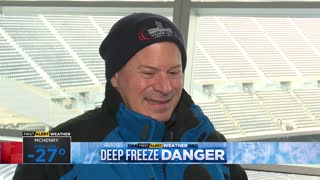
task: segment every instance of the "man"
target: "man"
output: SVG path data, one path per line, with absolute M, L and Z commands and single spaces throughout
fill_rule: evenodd
M 216 131 L 211 123 L 198 106 L 194 104 L 190 96 L 183 89 L 183 75 L 186 65 L 186 52 L 182 35 L 176 26 L 168 19 L 158 15 L 146 13 L 134 13 L 119 20 L 112 28 L 100 47 L 100 54 L 106 64 L 106 96 L 101 108 L 90 111 L 58 126 L 53 131 L 71 132 L 72 141 L 81 142 L 101 141 L 108 142 L 159 142 L 163 141 L 186 142 L 217 142 L 226 141 L 223 135 Z M 230 165 L 208 164 L 204 165 L 172 164 L 132 164 L 114 165 L 36 165 L 30 166 L 22 165 L 17 168 L 14 179 L 23 179 L 30 176 L 34 179 L 136 179 L 183 179 L 187 178 L 204 179 L 247 179 L 245 171 L 238 165 Z

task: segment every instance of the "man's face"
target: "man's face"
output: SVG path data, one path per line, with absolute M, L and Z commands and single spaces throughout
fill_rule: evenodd
M 115 75 L 111 80 L 112 85 L 118 90 L 127 107 L 134 111 L 163 122 L 169 120 L 181 96 L 183 85 L 183 79 L 180 49 L 173 42 L 160 42 L 148 46 L 136 53 L 122 69 L 118 72 Z

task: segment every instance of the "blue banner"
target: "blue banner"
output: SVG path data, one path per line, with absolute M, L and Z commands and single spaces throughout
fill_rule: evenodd
M 73 142 L 71 145 L 71 152 L 72 156 L 71 163 L 76 164 L 86 164 L 131 163 L 202 163 L 210 163 L 243 164 L 320 164 L 320 143 L 312 142 L 245 142 L 211 143 L 170 143 L 166 142 L 156 143 L 115 143 L 99 142 L 89 143 L 83 142 L 79 143 Z

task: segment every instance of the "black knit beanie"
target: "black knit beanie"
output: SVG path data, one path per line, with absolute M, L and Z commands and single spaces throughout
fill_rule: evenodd
M 182 61 L 182 68 L 184 72 L 186 65 L 186 52 L 183 37 L 180 31 L 175 24 L 165 17 L 159 15 L 148 13 L 135 13 L 124 17 L 114 24 L 107 36 L 103 41 L 101 45 L 99 50 L 101 57 L 105 60 L 106 68 L 106 79 L 109 80 L 139 51 L 145 47 L 154 43 L 166 41 L 173 42 L 180 48 Z

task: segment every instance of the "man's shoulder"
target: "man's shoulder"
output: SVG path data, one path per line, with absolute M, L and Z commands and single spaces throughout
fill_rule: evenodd
M 59 125 L 52 129 L 51 132 L 70 132 L 72 137 L 72 141 L 102 141 L 104 137 L 110 130 L 116 126 L 112 117 L 111 116 L 109 117 L 105 114 L 103 112 L 101 108 L 96 108 L 96 109 L 88 111 Z
M 236 164 L 226 164 L 228 165 L 225 165 L 229 167 L 230 175 L 230 180 L 248 180 L 247 175 L 245 171 L 240 165 Z M 221 133 L 215 130 L 208 136 L 207 141 L 210 142 L 227 142 L 227 141 L 224 135 Z
M 206 141 L 209 142 L 225 142 L 227 141 L 224 135 L 218 131 L 216 130 L 214 130 L 208 137 Z
M 53 129 L 51 130 L 54 131 L 66 131 L 78 128 L 81 126 L 85 125 L 87 126 L 94 125 L 93 122 L 98 121 L 99 121 L 100 117 L 101 115 L 102 117 L 102 113 L 100 108 L 96 108 L 98 109 L 90 110 L 78 116 L 66 121 L 66 122 L 60 124 Z

